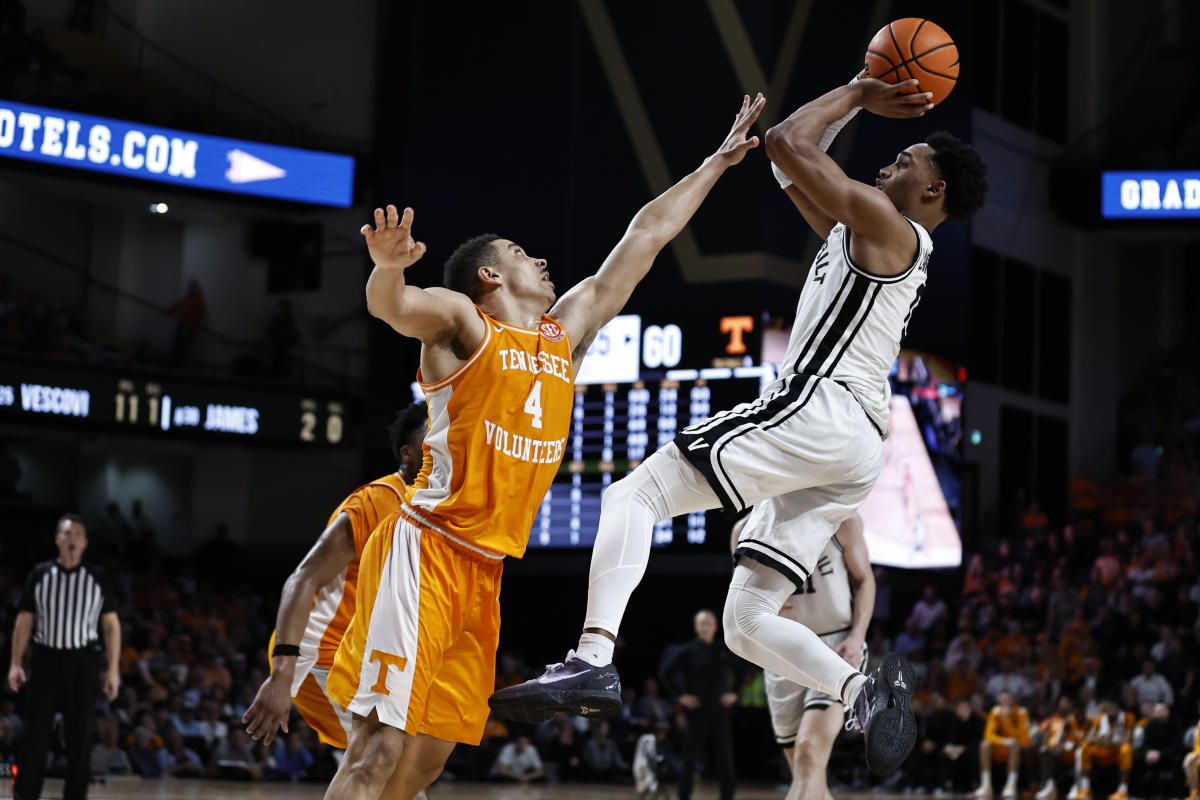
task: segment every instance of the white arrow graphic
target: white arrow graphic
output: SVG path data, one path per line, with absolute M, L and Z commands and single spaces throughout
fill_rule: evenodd
M 232 183 L 242 183 L 283 178 L 286 174 L 286 170 L 242 151 L 235 149 L 227 153 L 230 166 L 224 176 Z

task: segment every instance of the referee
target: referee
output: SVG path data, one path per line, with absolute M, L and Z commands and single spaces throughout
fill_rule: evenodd
M 59 519 L 55 536 L 59 558 L 38 564 L 26 580 L 12 637 L 12 651 L 8 682 L 14 693 L 28 682 L 22 661 L 32 633 L 33 643 L 30 676 L 24 702 L 25 728 L 13 794 L 14 800 L 36 800 L 41 797 L 52 725 L 56 710 L 63 715 L 68 770 L 63 795 L 64 800 L 83 800 L 87 795 L 90 759 L 89 750 L 101 664 L 98 623 L 103 625 L 107 668 L 103 681 L 103 691 L 110 701 L 116 697 L 119 686 L 120 625 L 115 610 L 115 596 L 101 572 L 80 563 L 88 542 L 84 523 L 78 515 L 68 513 Z

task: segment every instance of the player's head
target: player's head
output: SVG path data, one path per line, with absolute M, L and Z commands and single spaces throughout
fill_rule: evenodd
M 414 402 L 397 412 L 393 421 L 388 427 L 388 431 L 393 453 L 405 482 L 410 483 L 416 478 L 422 467 L 424 455 L 422 445 L 427 428 L 428 414 L 426 403 Z
M 1065 718 L 1071 716 L 1073 712 L 1074 705 L 1070 697 L 1064 694 L 1059 700 L 1058 705 L 1058 713 Z
M 977 152 L 972 146 L 945 132 L 936 132 L 920 143 L 915 144 L 898 154 L 894 162 L 880 170 L 876 184 L 902 213 L 912 218 L 936 224 L 947 219 L 954 222 L 966 222 L 982 207 L 988 187 L 986 177 L 988 170 Z
M 555 288 L 548 275 L 548 264 L 546 260 L 532 257 L 520 245 L 494 234 L 484 234 L 468 240 L 458 247 L 446 262 L 444 276 L 444 286 L 468 295 L 477 305 L 495 292 L 504 292 L 517 299 L 540 307 L 542 311 L 548 310 L 555 300 Z
M 1001 691 L 997 699 L 1000 706 L 1006 710 L 1011 708 L 1014 704 L 1014 695 L 1008 691 Z
M 694 629 L 697 636 L 700 640 L 707 644 L 711 643 L 715 638 L 718 626 L 715 614 L 710 610 L 704 609 L 696 613 L 694 619 Z
M 59 552 L 59 558 L 67 567 L 72 567 L 79 562 L 88 543 L 86 528 L 82 518 L 78 514 L 69 513 L 61 516 L 56 524 L 55 543 Z

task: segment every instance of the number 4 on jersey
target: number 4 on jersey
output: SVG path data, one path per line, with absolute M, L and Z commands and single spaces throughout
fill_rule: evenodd
M 534 383 L 531 391 L 524 405 L 524 412 L 532 415 L 532 426 L 537 429 L 542 429 L 542 416 L 541 393 L 542 385 L 540 380 Z

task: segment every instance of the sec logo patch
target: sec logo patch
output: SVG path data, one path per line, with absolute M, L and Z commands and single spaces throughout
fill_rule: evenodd
M 565 333 L 559 325 L 553 322 L 543 322 L 540 326 L 540 333 L 548 342 L 559 342 L 565 337 Z

